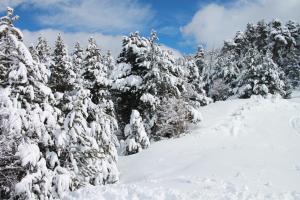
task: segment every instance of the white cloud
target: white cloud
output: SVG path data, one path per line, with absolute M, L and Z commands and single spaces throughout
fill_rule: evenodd
M 117 36 L 104 35 L 100 33 L 90 33 L 84 32 L 68 33 L 53 29 L 46 29 L 34 32 L 26 30 L 23 30 L 24 37 L 24 41 L 27 45 L 34 44 L 37 42 L 37 37 L 42 36 L 46 38 L 51 46 L 54 46 L 55 41 L 59 33 L 61 34 L 63 39 L 68 46 L 68 49 L 71 50 L 73 49 L 74 45 L 77 41 L 80 42 L 81 46 L 85 48 L 88 42 L 89 37 L 93 36 L 96 40 L 98 45 L 101 49 L 103 53 L 105 53 L 109 50 L 111 50 L 113 55 L 113 56 L 117 57 L 120 52 L 122 43 L 122 36 L 117 35 Z
M 24 30 L 25 40 L 27 44 L 36 42 L 38 36 L 43 35 L 53 45 L 59 32 L 61 33 L 65 41 L 71 49 L 77 40 L 84 46 L 86 45 L 89 37 L 92 36 L 97 40 L 98 44 L 104 51 L 111 50 L 114 56 L 117 56 L 121 49 L 122 36 L 119 34 L 144 28 L 151 18 L 152 14 L 151 8 L 147 5 L 140 3 L 136 0 L 57 0 L 0 0 L 0 12 L 5 11 L 7 6 L 13 7 L 19 9 L 30 10 L 31 8 L 35 8 L 35 15 L 37 21 L 44 29 L 32 31 Z
M 3 11 L 5 11 L 8 6 L 12 7 L 23 6 L 31 6 L 44 7 L 59 3 L 63 2 L 63 0 L 1 0 L 0 3 L 0 12 Z
M 191 36 L 195 38 L 197 42 L 206 44 L 209 48 L 220 47 L 225 39 L 229 39 L 233 37 L 236 31 L 245 29 L 247 23 L 250 22 L 254 23 L 262 19 L 269 20 L 277 18 L 285 22 L 291 19 L 293 20 L 300 21 L 300 0 L 238 0 L 236 2 L 228 6 L 214 4 L 210 4 L 200 9 L 194 16 L 191 22 L 189 23 L 181 29 L 182 33 L 186 36 Z
M 82 0 L 77 3 L 68 4 L 70 5 L 65 4 L 57 8 L 54 15 L 45 16 L 41 18 L 41 22 L 47 25 L 60 26 L 77 30 L 81 29 L 85 29 L 95 31 L 113 32 L 120 31 L 131 31 L 134 29 L 142 29 L 147 23 L 151 17 L 151 12 L 150 7 L 139 4 L 136 0 Z
M 103 33 L 113 33 L 133 31 L 144 28 L 153 17 L 153 13 L 150 6 L 146 4 L 139 3 L 138 0 L 64 0 L 0 0 L 0 12 L 5 11 L 7 6 L 14 7 L 18 7 L 28 9 L 32 7 L 38 9 L 38 21 L 47 27 L 63 29 L 63 30 L 70 29 L 82 32 L 100 31 Z
M 99 31 L 107 33 L 126 32 L 141 29 L 150 21 L 153 15 L 152 11 L 149 5 L 139 3 L 137 0 L 0 0 L 0 11 L 4 11 L 7 6 L 24 8 L 29 9 L 32 7 L 38 8 L 39 14 L 38 19 L 40 23 L 49 27 L 56 28 L 58 27 L 64 30 L 69 28 L 76 31 Z

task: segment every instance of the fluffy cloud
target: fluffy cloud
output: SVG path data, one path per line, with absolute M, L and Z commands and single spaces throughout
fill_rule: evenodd
M 19 6 L 23 8 L 34 7 L 40 9 L 39 19 L 40 23 L 49 27 L 56 28 L 58 27 L 65 30 L 70 29 L 77 31 L 99 31 L 107 33 L 112 33 L 136 30 L 141 29 L 152 19 L 153 14 L 150 6 L 140 3 L 136 0 L 59 0 L 0 0 L 0 11 L 5 10 L 7 6 L 15 7 Z
M 6 10 L 6 7 L 11 6 L 9 7 L 25 6 L 29 6 L 44 7 L 52 5 L 63 2 L 63 0 L 1 0 L 0 3 L 0 12 Z
M 136 0 L 51 0 L 0 0 L 0 12 L 5 11 L 7 6 L 14 7 L 20 9 L 28 10 L 34 8 L 37 15 L 37 19 L 41 26 L 46 28 L 41 30 L 33 31 L 24 30 L 25 40 L 27 44 L 36 42 L 38 36 L 42 35 L 48 39 L 52 45 L 60 32 L 68 45 L 68 46 L 72 47 L 77 40 L 83 45 L 87 45 L 87 40 L 91 35 L 97 40 L 100 47 L 105 51 L 110 49 L 115 56 L 120 52 L 122 38 L 120 34 L 145 28 L 146 23 L 150 21 L 152 14 L 151 8 L 149 6 L 140 3 Z
M 39 9 L 39 15 L 38 19 L 40 23 L 48 27 L 56 28 L 58 27 L 64 30 L 70 29 L 74 31 L 80 31 L 84 30 L 89 32 L 100 31 L 103 33 L 112 33 L 133 31 L 138 29 L 142 29 L 151 19 L 153 15 L 152 11 L 149 5 L 142 4 L 135 0 L 61 0 L 0 0 L 0 11 L 6 10 L 6 6 L 26 8 L 33 7 Z
M 36 43 L 38 37 L 41 36 L 45 37 L 49 42 L 50 46 L 54 46 L 55 41 L 59 33 L 61 34 L 65 42 L 68 46 L 70 50 L 73 49 L 74 44 L 78 41 L 84 48 L 87 45 L 88 39 L 91 36 L 95 38 L 99 47 L 101 48 L 102 52 L 106 53 L 109 50 L 111 50 L 114 56 L 118 56 L 119 53 L 121 49 L 122 41 L 122 36 L 117 35 L 117 36 L 104 35 L 100 33 L 88 33 L 84 32 L 68 33 L 53 29 L 46 29 L 34 32 L 26 30 L 23 30 L 24 38 L 24 40 L 27 45 L 34 44 Z
M 278 18 L 285 22 L 291 19 L 293 20 L 300 21 L 300 0 L 238 0 L 227 6 L 216 4 L 209 4 L 202 8 L 196 13 L 191 21 L 185 26 L 181 30 L 184 35 L 189 37 L 190 36 L 196 39 L 196 42 L 206 44 L 210 48 L 222 46 L 224 40 L 233 37 L 236 31 L 243 30 L 248 22 L 252 22 L 254 23 L 262 19 L 270 20 Z
M 131 31 L 137 29 L 142 29 L 146 23 L 150 20 L 152 15 L 150 7 L 143 5 L 139 4 L 136 0 L 121 0 L 123 1 L 115 0 L 82 0 L 75 3 L 72 0 L 72 4 L 65 4 L 59 7 L 52 13 L 48 16 L 41 17 L 41 23 L 52 26 L 61 26 L 66 28 L 70 28 L 76 30 L 81 30 L 83 29 L 91 31 L 114 32 L 118 32 Z

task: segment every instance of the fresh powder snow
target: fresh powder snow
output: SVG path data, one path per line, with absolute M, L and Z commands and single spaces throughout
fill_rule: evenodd
M 299 156 L 300 148 L 300 100 L 298 96 L 291 99 L 286 100 L 271 96 L 266 99 L 257 96 L 247 99 L 230 100 L 223 102 L 216 102 L 200 109 L 204 118 L 203 122 L 193 128 L 191 133 L 179 138 L 153 143 L 149 149 L 144 150 L 138 154 L 119 158 L 120 180 L 119 184 L 95 187 L 90 186 L 69 194 L 65 199 L 69 200 L 73 199 L 88 200 L 105 199 L 109 200 L 130 199 L 154 199 L 159 200 L 176 199 L 251 199 L 255 200 L 264 199 L 270 199 L 293 200 L 300 199 L 300 160 Z

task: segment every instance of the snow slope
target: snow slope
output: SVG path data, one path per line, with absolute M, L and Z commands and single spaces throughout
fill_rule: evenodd
M 300 199 L 300 95 L 295 95 L 294 99 L 288 100 L 274 98 L 264 99 L 257 97 L 244 100 L 240 99 L 214 103 L 201 109 L 204 119 L 202 123 L 193 128 L 190 134 L 177 139 L 166 140 L 154 143 L 150 148 L 138 154 L 120 158 L 119 165 L 121 174 L 120 183 L 101 187 L 88 187 L 72 193 L 66 199 L 94 200 L 105 199 L 110 200 L 129 199 L 135 200 L 154 199 L 158 200 L 195 199 L 218 199 L 222 200 L 236 199 L 240 200 L 247 199 L 269 199 L 296 200 Z

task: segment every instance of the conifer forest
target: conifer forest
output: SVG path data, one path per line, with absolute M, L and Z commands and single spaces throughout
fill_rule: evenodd
M 120 53 L 116 57 L 109 51 L 103 51 L 98 45 L 102 43 L 93 37 L 86 38 L 87 45 L 74 41 L 74 46 L 68 46 L 63 35 L 57 34 L 54 46 L 50 44 L 47 38 L 41 34 L 31 46 L 25 43 L 22 31 L 14 24 L 21 21 L 12 7 L 8 7 L 4 16 L 0 17 L 0 200 L 7 200 L 134 200 L 154 199 L 158 200 L 205 199 L 267 199 L 300 200 L 300 88 L 300 23 L 295 21 L 260 20 L 255 23 L 244 24 L 244 30 L 238 31 L 219 48 L 207 48 L 200 44 L 194 53 L 178 56 L 159 41 L 160 32 L 153 30 L 146 36 L 136 31 L 123 37 Z

